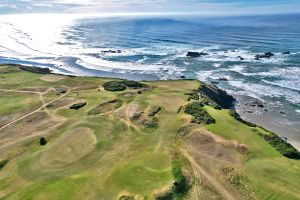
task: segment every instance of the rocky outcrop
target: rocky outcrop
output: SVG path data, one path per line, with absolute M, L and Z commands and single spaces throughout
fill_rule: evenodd
M 268 58 L 268 59 L 274 56 L 275 55 L 271 52 L 268 52 L 264 54 L 257 54 L 255 57 L 256 60 L 259 60 L 264 58 Z
M 209 55 L 208 53 L 202 52 L 188 52 L 186 56 L 189 57 L 199 57 Z
M 105 51 L 101 51 L 101 53 L 122 53 L 122 51 L 120 50 L 103 50 Z
M 242 56 L 238 56 L 237 59 L 241 60 L 241 61 L 245 60 Z
M 220 106 L 225 109 L 229 109 L 233 107 L 234 105 L 235 100 L 232 96 L 228 95 L 226 91 L 220 89 L 214 85 L 209 84 L 202 84 L 199 88 L 199 92 L 200 92 L 202 97 L 206 97 Z

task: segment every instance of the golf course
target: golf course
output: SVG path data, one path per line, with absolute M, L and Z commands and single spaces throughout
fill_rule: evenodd
M 232 108 L 235 100 L 225 92 L 212 85 L 193 80 L 177 80 L 145 82 L 139 82 L 106 78 L 65 76 L 51 73 L 45 69 L 21 66 L 0 65 L 0 199 L 7 200 L 169 200 L 189 199 L 262 200 L 300 200 L 300 153 L 283 139 L 263 128 L 244 121 Z

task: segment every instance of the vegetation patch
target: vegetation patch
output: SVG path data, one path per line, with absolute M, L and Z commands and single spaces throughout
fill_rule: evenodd
M 195 123 L 200 124 L 204 124 L 206 125 L 215 123 L 215 119 L 210 116 L 206 111 L 204 108 L 204 104 L 203 104 L 200 102 L 193 102 L 186 106 L 185 113 L 189 114 L 193 116 L 193 118 L 192 122 Z
M 119 197 L 119 200 L 135 200 L 135 197 L 133 196 L 123 195 Z
M 161 107 L 159 106 L 151 106 L 151 107 L 148 112 L 148 116 L 153 117 L 154 116 L 161 111 Z
M 122 101 L 118 99 L 114 99 L 114 100 L 109 101 L 101 104 L 97 106 L 88 112 L 89 115 L 97 115 L 102 113 L 109 112 L 121 107 L 123 104 L 123 102 Z
M 44 74 L 50 74 L 51 72 L 49 68 L 44 68 L 34 67 L 24 66 L 20 66 L 20 70 L 21 69 L 24 71 L 35 73 Z
M 281 138 L 274 133 L 268 131 L 264 129 L 264 130 L 268 132 L 270 134 L 264 134 L 259 131 L 256 129 L 254 129 L 257 134 L 263 139 L 266 141 L 279 152 L 284 156 L 288 158 L 293 159 L 299 160 L 300 158 L 300 152 L 291 145 Z M 233 110 L 229 110 L 229 114 L 237 120 L 248 126 L 252 127 L 256 127 L 258 126 L 254 124 L 243 120 L 237 112 Z
M 1 160 L 0 163 L 0 170 L 6 166 L 6 164 L 10 161 L 8 160 Z
M 229 114 L 237 120 L 248 126 L 253 127 L 255 127 L 258 126 L 250 122 L 248 122 L 242 119 L 238 113 L 234 110 L 230 109 L 229 112 Z
M 142 88 L 147 86 L 147 85 L 136 81 L 124 80 L 120 82 L 122 84 L 130 88 L 137 89 Z
M 124 81 L 111 81 L 104 83 L 104 85 L 103 86 L 106 91 L 111 91 L 113 92 L 118 91 L 122 91 L 126 90 L 127 86 L 129 88 L 135 89 L 144 88 L 142 87 L 147 87 L 147 85 L 139 82 L 126 80 L 122 80 Z
M 284 156 L 291 159 L 300 160 L 300 152 L 290 144 L 275 134 L 270 132 L 270 134 L 269 135 L 261 133 L 262 132 L 257 131 L 258 135 L 260 136 L 266 141 L 279 152 Z
M 126 90 L 126 86 L 121 83 L 122 82 L 116 81 L 112 81 L 104 83 L 104 85 L 103 86 L 106 91 L 111 91 L 113 92 L 118 91 L 122 91 Z
M 172 162 L 172 172 L 174 180 L 174 182 L 171 190 L 166 192 L 163 194 L 157 195 L 156 198 L 158 200 L 165 200 L 182 199 L 185 197 L 191 187 L 190 181 L 188 179 L 184 174 L 182 170 L 182 165 L 180 159 L 179 160 L 177 156 L 174 157 L 176 157 Z
M 247 199 L 251 200 L 253 199 L 257 199 L 254 191 L 250 183 L 249 184 L 249 180 L 246 175 L 241 172 L 235 170 L 234 168 L 230 167 L 225 167 L 227 168 L 223 168 L 222 171 L 223 172 L 225 181 L 230 184 L 231 187 L 235 188 L 236 191 L 240 194 Z
M 45 146 L 48 142 L 46 138 L 45 137 L 41 137 L 40 140 L 40 144 L 41 146 Z
M 188 101 L 195 100 L 199 100 L 200 99 L 198 94 L 198 90 L 193 90 L 190 92 L 188 92 L 184 94 L 188 96 Z

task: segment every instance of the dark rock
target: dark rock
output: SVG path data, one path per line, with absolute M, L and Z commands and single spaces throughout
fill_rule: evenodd
M 284 111 L 280 111 L 280 114 L 285 114 L 285 112 Z
M 217 81 L 211 81 L 211 83 L 216 85 L 220 83 Z
M 120 53 L 123 51 L 119 50 L 103 50 L 105 51 L 101 51 L 101 53 Z
M 245 60 L 243 57 L 239 56 L 238 55 L 237 59 L 244 60 Z
M 245 112 L 245 113 L 249 113 L 252 114 L 254 112 L 249 110 L 248 110 L 246 111 Z
M 289 55 L 290 53 L 290 51 L 287 51 L 282 54 L 286 55 Z
M 70 109 L 78 110 L 83 107 L 88 103 L 84 102 L 80 102 L 82 103 L 72 104 L 74 105 L 70 106 Z
M 275 55 L 271 52 L 267 52 L 266 54 L 265 52 L 265 56 L 269 57 L 273 57 Z
M 191 57 L 197 57 L 209 55 L 208 53 L 202 52 L 188 52 L 186 56 Z
M 211 85 L 203 84 L 203 85 L 199 87 L 199 92 L 200 92 L 202 96 L 206 96 L 206 97 L 214 102 L 220 106 L 225 109 L 229 109 L 230 108 L 234 105 L 235 99 L 231 96 L 225 91 L 220 89 L 216 86 L 215 85 Z
M 275 55 L 271 52 L 268 52 L 264 54 L 257 54 L 255 57 L 256 60 L 259 60 L 263 58 L 270 58 L 274 56 Z
M 221 81 L 228 81 L 228 79 L 224 77 L 222 77 L 217 80 Z
M 262 104 L 257 104 L 257 107 L 263 108 L 265 106 Z

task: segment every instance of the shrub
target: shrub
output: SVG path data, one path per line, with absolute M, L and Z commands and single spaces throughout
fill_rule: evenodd
M 112 81 L 104 83 L 104 85 L 103 86 L 106 91 L 122 91 L 126 90 L 126 87 L 135 89 L 140 88 L 142 88 L 148 86 L 144 84 L 139 82 L 126 80 L 122 80 L 124 81 Z
M 45 137 L 41 137 L 40 140 L 40 144 L 41 146 L 45 146 L 48 142 L 46 138 Z
M 126 90 L 126 86 L 124 85 L 120 82 L 115 81 L 112 81 L 104 83 L 104 85 L 103 86 L 106 91 L 113 91 L 111 92 L 118 91 L 122 91 Z
M 210 124 L 215 123 L 215 119 L 210 116 L 203 107 L 205 105 L 199 102 L 195 102 L 186 106 L 186 108 L 185 113 L 189 114 L 193 116 L 193 120 L 192 121 L 193 123 L 202 124 Z
M 259 132 L 258 134 L 273 147 L 284 156 L 291 159 L 300 160 L 300 152 L 291 145 L 275 134 L 274 133 L 270 133 L 270 135 L 263 134 Z
M 237 120 L 248 126 L 253 127 L 257 127 L 257 125 L 250 122 L 248 122 L 242 119 L 238 113 L 234 110 L 229 110 L 229 114 Z
M 148 116 L 152 117 L 156 115 L 157 113 L 161 111 L 161 107 L 159 106 L 152 106 L 150 110 L 149 111 Z
M 4 168 L 5 166 L 9 161 L 10 160 L 1 160 L 0 163 L 0 169 Z
M 135 81 L 125 80 L 124 80 L 120 82 L 119 83 L 124 85 L 130 88 L 142 88 L 146 86 L 145 84 Z
M 193 100 L 199 100 L 198 90 L 192 90 L 192 92 L 185 93 L 185 95 L 189 96 L 188 97 L 188 101 Z

